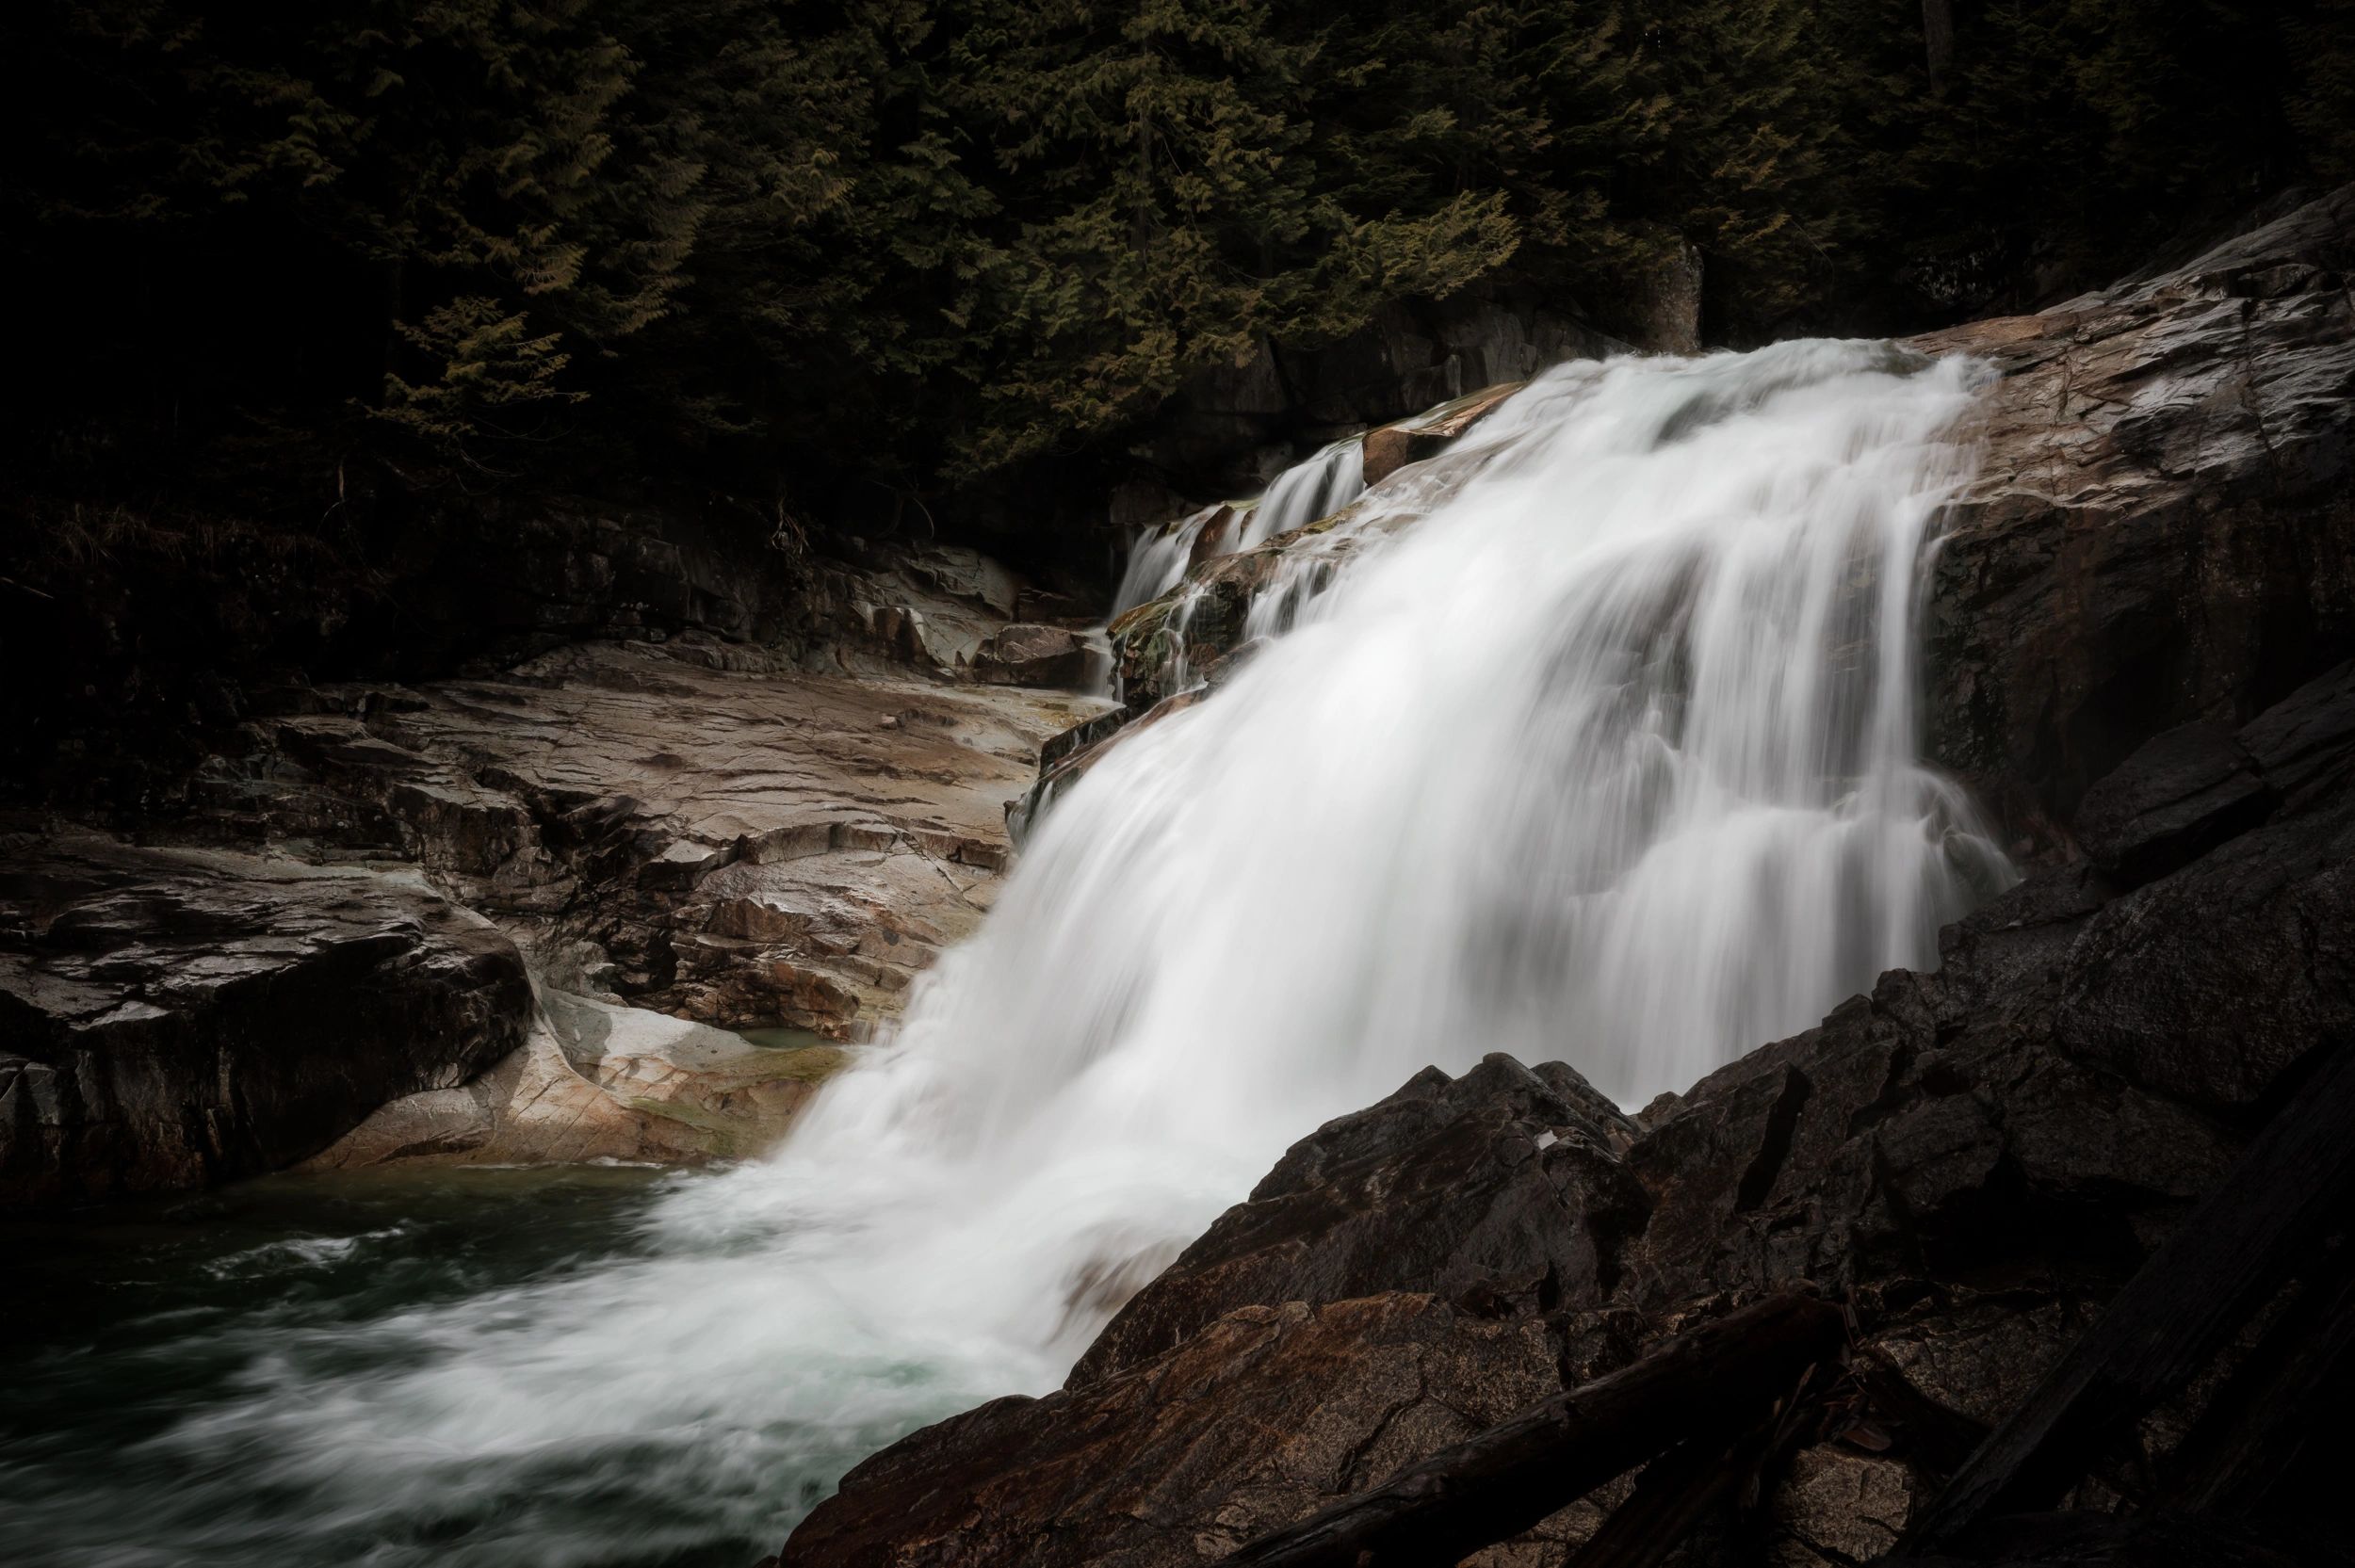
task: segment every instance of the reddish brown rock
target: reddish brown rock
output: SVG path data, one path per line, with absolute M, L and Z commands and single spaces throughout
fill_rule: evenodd
M 988 684 L 1077 689 L 1087 685 L 1095 655 L 1082 636 L 1065 627 L 1016 623 L 1005 626 L 981 644 L 971 662 L 975 678 Z

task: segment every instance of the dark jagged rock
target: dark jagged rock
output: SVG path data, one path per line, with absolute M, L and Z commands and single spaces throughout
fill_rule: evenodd
M 843 1480 L 845 1506 L 825 1505 L 793 1534 L 781 1560 L 864 1568 L 922 1563 L 1153 1568 L 1210 1561 L 1324 1502 L 1369 1487 L 1401 1464 L 1495 1424 L 1556 1388 L 1560 1339 L 1542 1318 L 1485 1318 L 1421 1293 L 1389 1293 L 1313 1308 L 1298 1301 L 1234 1311 L 1148 1365 L 1037 1399 L 1008 1398 L 983 1406 L 870 1458 Z
M 192 1186 L 280 1168 L 321 1150 L 390 1098 L 463 1082 L 516 1049 L 532 1017 L 531 989 L 514 946 L 494 928 L 419 887 L 363 872 L 335 873 L 230 855 L 143 850 L 89 838 L 11 849 L 0 897 L 0 1205 L 101 1197 Z
M 1070 1375 L 1075 1386 L 1143 1362 L 1237 1306 L 1291 1300 L 1331 1301 L 1407 1289 L 1434 1292 L 1477 1312 L 1507 1313 L 1515 1302 L 1606 1294 L 1617 1275 L 1616 1247 L 1643 1223 L 1647 1197 L 1616 1157 L 1632 1129 L 1612 1105 L 1568 1069 L 1550 1063 L 1545 1078 L 1502 1055 L 1457 1080 L 1427 1071 L 1380 1105 L 1327 1124 L 1291 1151 L 1244 1204 L 1231 1209 L 1114 1317 Z
M 2124 1518 L 2073 1511 L 2006 1519 L 1986 1532 L 1967 1556 L 1892 1557 L 1881 1560 L 1884 1568 L 2342 1568 L 2355 1560 L 2341 1544 L 2313 1533 L 2270 1531 L 2245 1524 L 2164 1514 L 2149 1517 Z
M 1260 1539 L 1225 1560 L 1225 1568 L 1405 1568 L 1454 1560 L 1535 1525 L 1613 1479 L 1690 1442 L 1709 1452 L 1729 1433 L 1739 1433 L 1770 1416 L 1818 1366 L 1839 1354 L 1846 1322 L 1840 1309 L 1804 1293 L 1779 1294 L 1656 1345 L 1627 1367 L 1540 1400 L 1511 1418 L 1401 1469 L 1380 1485 Z M 1615 1521 L 1650 1511 L 1657 1471 L 1681 1469 L 1673 1459 L 1648 1472 Z
M 2170 871 L 2269 814 L 2275 801 L 2249 755 L 2223 726 L 2201 720 L 2166 732 L 2142 745 L 2118 769 L 2087 792 L 2076 816 L 2076 834 L 2083 848 L 2105 872 L 2136 884 Z
M 2346 1135 L 2355 1117 L 2355 1051 L 2331 1042 L 2314 1049 L 2323 1058 L 2285 1108 L 2259 1132 L 2245 1156 L 2105 1307 L 2103 1317 L 1949 1479 L 1935 1504 L 1908 1528 L 1903 1542 L 1910 1550 L 1953 1548 L 1993 1516 L 2054 1504 L 2096 1464 L 2123 1431 L 2187 1384 L 2289 1276 L 2307 1264 L 2355 1210 L 2355 1145 Z

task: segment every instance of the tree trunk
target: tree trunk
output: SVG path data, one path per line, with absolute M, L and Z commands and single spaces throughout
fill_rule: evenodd
M 1933 90 L 1941 89 L 1953 59 L 1954 33 L 1951 0 L 1922 0 L 1923 20 L 1927 70 Z

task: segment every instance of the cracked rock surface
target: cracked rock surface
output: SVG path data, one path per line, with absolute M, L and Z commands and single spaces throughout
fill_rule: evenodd
M 1924 350 L 1974 354 L 2000 373 L 1982 401 L 1983 466 L 1955 509 L 1927 586 L 1929 753 L 1970 783 L 2002 818 L 2022 854 L 2060 849 L 2083 792 L 2154 732 L 2198 718 L 2236 728 L 2355 647 L 2355 186 L 2306 205 L 2160 277 L 2074 299 L 2036 315 L 1984 321 L 1913 340 Z

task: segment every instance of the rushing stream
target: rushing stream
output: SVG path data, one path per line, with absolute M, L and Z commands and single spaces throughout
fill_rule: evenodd
M 1043 821 L 984 929 L 927 978 L 896 1041 L 830 1087 L 773 1160 L 706 1177 L 451 1175 L 426 1194 L 284 1196 L 267 1237 L 224 1253 L 182 1233 L 122 1242 L 72 1300 L 15 1339 L 20 1396 L 0 1425 L 0 1532 L 19 1562 L 250 1565 L 750 1562 L 860 1455 L 909 1427 L 1002 1392 L 1050 1388 L 1116 1303 L 1320 1120 L 1383 1095 L 1427 1061 L 1458 1070 L 1492 1049 L 1568 1061 L 1629 1104 L 1682 1085 L 1747 1046 L 1803 1027 L 1886 967 L 1931 961 L 1936 929 L 2004 871 L 1953 790 L 1916 761 L 1914 603 L 1929 524 L 1964 472 L 1972 370 L 1870 344 L 1804 342 L 1739 356 L 1568 365 L 1543 378 L 1482 427 L 1479 472 L 1414 525 L 1370 536 L 1320 593 L 1288 600 L 1283 632 L 1205 703 L 1127 736 Z M 1320 458 L 1326 496 L 1356 484 L 1355 452 Z

